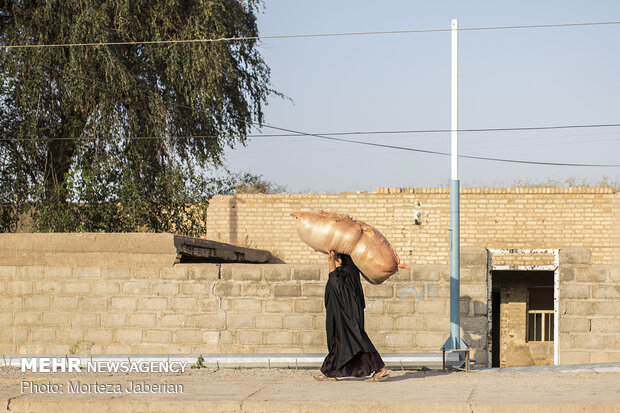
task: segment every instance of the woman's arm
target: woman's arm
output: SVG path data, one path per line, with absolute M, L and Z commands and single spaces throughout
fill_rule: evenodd
M 335 252 L 331 250 L 328 254 L 329 272 L 330 273 L 336 270 L 336 266 Z

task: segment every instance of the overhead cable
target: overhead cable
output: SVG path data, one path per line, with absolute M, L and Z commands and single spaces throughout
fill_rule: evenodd
M 447 156 L 451 153 L 398 146 L 359 141 L 318 134 L 308 133 L 261 123 L 242 121 L 260 127 L 264 127 L 294 134 L 296 136 L 306 136 L 329 140 L 345 142 L 369 146 L 379 147 L 423 153 Z M 461 158 L 511 163 L 524 164 L 554 166 L 589 167 L 620 167 L 620 164 L 580 164 L 572 163 L 531 161 L 466 155 L 457 155 Z M 468 132 L 481 132 L 495 130 L 501 131 L 516 130 L 564 129 L 569 128 L 604 127 L 611 127 L 620 126 L 620 124 L 612 123 L 614 124 L 569 125 L 535 127 L 501 128 L 467 129 L 461 130 Z M 217 138 L 217 136 L 201 135 L 189 136 L 182 138 Z M 161 138 L 173 139 L 173 136 L 164 136 L 162 137 L 137 137 L 137 139 L 163 139 Z M 176 106 L 188 109 L 194 111 L 195 109 L 189 106 L 180 104 L 176 104 Z M 439 131 L 443 132 L 452 131 L 449 129 L 437 129 L 433 131 Z M 0 141 L 6 141 L 11 139 L 0 138 Z M 39 138 L 27 138 L 23 140 L 37 139 Z M 99 82 L 92 79 L 87 79 L 95 82 Z M 106 83 L 102 83 L 108 87 L 110 86 Z
M 363 145 L 386 148 L 432 154 L 450 156 L 451 154 L 447 152 L 434 151 L 400 146 L 390 145 L 352 140 L 302 132 L 265 124 L 263 126 L 276 130 L 308 136 L 311 136 L 323 139 L 345 142 Z M 557 162 L 530 161 L 500 158 L 465 155 L 458 155 L 459 158 L 482 160 L 512 163 L 551 166 L 589 167 L 620 167 L 620 164 L 584 164 Z
M 75 47 L 119 46 L 126 45 L 148 45 L 193 44 L 240 41 L 252 41 L 276 39 L 285 39 L 308 38 L 365 36 L 405 34 L 441 32 L 447 32 L 453 30 L 450 28 L 438 28 L 436 29 L 423 29 L 401 30 L 327 33 L 307 34 L 279 35 L 253 36 L 228 37 L 201 39 L 142 40 L 109 42 L 89 42 L 75 43 L 2 45 L 0 48 L 10 49 L 27 48 Z M 575 27 L 610 25 L 619 25 L 620 21 L 607 21 L 603 22 L 566 23 L 554 24 L 524 25 L 500 26 L 458 28 L 459 31 L 511 30 L 521 29 Z
M 415 129 L 413 130 L 385 130 L 363 131 L 331 132 L 309 134 L 304 132 L 279 134 L 248 134 L 246 138 L 268 138 L 313 136 L 317 135 L 330 136 L 372 135 L 391 134 L 416 134 L 439 133 L 449 133 L 452 129 Z M 569 125 L 536 126 L 528 127 L 479 128 L 458 129 L 457 132 L 487 132 L 510 131 L 526 131 L 547 130 L 570 129 L 601 128 L 620 127 L 620 123 L 610 123 L 606 124 L 591 124 Z M 147 140 L 156 140 L 165 138 L 186 139 L 202 139 L 223 137 L 220 135 L 157 135 L 155 136 L 140 136 L 132 137 L 132 139 Z M 75 138 L 47 138 L 44 140 L 70 140 Z M 176 106 L 193 110 L 194 109 L 186 105 L 174 104 Z M 25 141 L 43 139 L 41 138 L 24 138 Z M 12 140 L 12 138 L 0 138 L 0 141 Z M 265 126 L 257 123 L 253 123 L 257 126 Z M 124 139 L 122 136 L 118 139 Z

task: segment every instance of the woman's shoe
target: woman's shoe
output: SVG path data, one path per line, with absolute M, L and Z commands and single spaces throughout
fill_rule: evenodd
M 374 382 L 378 382 L 386 380 L 388 377 L 389 379 L 389 374 L 385 368 L 383 374 L 379 375 L 377 373 L 379 372 L 374 372 L 372 376 L 367 380 L 365 381 Z

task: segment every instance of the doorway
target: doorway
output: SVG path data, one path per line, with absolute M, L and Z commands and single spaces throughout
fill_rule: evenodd
M 503 367 L 559 364 L 558 298 L 559 288 L 557 250 L 488 250 L 488 310 L 487 343 L 489 367 Z M 542 253 L 552 254 L 554 263 L 550 265 L 494 265 L 492 256 L 502 254 L 528 254 L 530 257 L 511 257 L 513 262 L 521 260 L 531 262 L 531 254 Z M 496 262 L 501 261 L 496 257 Z
M 493 367 L 511 367 L 553 364 L 553 322 L 554 318 L 553 303 L 553 271 L 492 271 L 492 302 L 493 315 L 492 324 L 492 357 Z

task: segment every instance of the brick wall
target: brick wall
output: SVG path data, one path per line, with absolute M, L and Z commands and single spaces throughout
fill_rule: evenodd
M 268 250 L 288 263 L 316 263 L 322 260 L 322 255 L 313 251 L 300 240 L 295 229 L 295 220 L 288 214 L 300 211 L 315 212 L 322 209 L 347 214 L 373 225 L 387 237 L 405 263 L 431 264 L 446 264 L 449 259 L 449 193 L 447 188 L 378 189 L 375 193 L 295 194 L 215 196 L 210 202 L 208 210 L 208 238 Z M 600 264 L 613 262 L 620 263 L 620 195 L 607 188 L 463 188 L 461 192 L 461 245 L 478 245 L 490 248 L 559 248 L 570 245 L 586 247 L 592 251 L 592 262 Z M 414 219 L 416 211 L 422 211 L 421 223 L 417 225 Z

